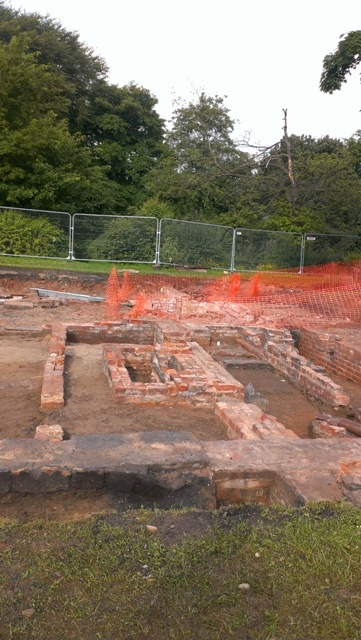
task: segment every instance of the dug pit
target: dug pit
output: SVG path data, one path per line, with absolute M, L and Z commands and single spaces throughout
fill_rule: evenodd
M 233 359 L 248 358 L 266 362 L 265 371 L 274 371 L 277 363 L 280 376 L 293 376 L 293 382 L 329 404 L 329 409 L 347 407 L 349 400 L 344 390 L 297 352 L 289 333 L 258 329 L 257 333 L 244 327 L 194 327 L 167 322 L 137 322 L 131 323 L 109 323 L 53 325 L 50 337 L 39 335 L 27 339 L 38 346 L 41 355 L 29 357 L 35 362 L 45 358 L 44 375 L 33 375 L 31 393 L 37 401 L 42 390 L 42 409 L 34 408 L 26 418 L 15 423 L 9 411 L 9 424 L 2 423 L 2 437 L 21 437 L 17 444 L 1 441 L 0 446 L 1 462 L 0 476 L 2 493 L 39 493 L 69 490 L 115 491 L 162 502 L 187 503 L 208 506 L 230 502 L 253 501 L 301 504 L 310 499 L 341 499 L 345 497 L 346 484 L 339 481 L 344 465 L 355 464 L 361 456 L 359 441 L 355 438 L 338 444 L 299 439 L 296 429 L 251 404 L 243 403 L 244 387 L 226 368 L 230 366 L 241 371 Z M 45 416 L 48 423 L 63 425 L 70 439 L 56 445 L 22 438 L 32 435 L 36 425 L 44 422 Z M 18 370 L 20 380 L 23 366 L 22 384 L 29 384 L 30 376 L 24 361 Z M 8 379 L 7 388 L 2 384 L 4 400 L 10 398 L 12 390 Z M 289 397 L 290 413 L 296 416 L 295 400 Z M 14 365 L 15 351 L 8 350 L 9 358 Z M 358 489 L 353 488 L 352 501 L 358 499 Z M 48 341 L 47 355 L 44 347 Z

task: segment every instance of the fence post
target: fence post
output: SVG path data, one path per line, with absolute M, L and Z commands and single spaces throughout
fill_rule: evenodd
M 301 246 L 300 263 L 300 267 L 299 274 L 303 274 L 304 270 L 305 249 L 306 238 L 306 234 L 304 233 L 303 233 L 301 239 Z
M 71 261 L 74 260 L 74 218 L 73 214 L 69 214 L 69 255 L 67 259 Z
M 157 220 L 156 239 L 155 258 L 155 262 L 154 266 L 158 268 L 160 265 L 160 251 L 161 231 L 161 220 L 160 222 L 158 218 Z
M 233 272 L 235 271 L 235 258 L 236 238 L 236 230 L 234 227 L 233 232 L 232 244 L 231 255 L 231 262 L 230 271 Z

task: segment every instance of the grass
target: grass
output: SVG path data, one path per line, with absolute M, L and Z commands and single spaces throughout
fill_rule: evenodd
M 112 262 L 72 261 L 64 259 L 13 257 L 0 255 L 0 266 L 17 267 L 46 270 L 47 269 L 63 271 L 63 270 L 87 273 L 100 273 L 109 274 L 113 264 Z M 152 264 L 142 264 L 136 263 L 132 264 L 124 263 L 115 263 L 117 269 L 131 269 L 139 271 L 142 274 L 183 275 L 201 277 L 203 276 L 216 277 L 224 274 L 223 270 L 208 270 L 208 271 L 192 269 L 182 270 L 170 267 L 163 267 L 155 269 Z
M 84 522 L 60 523 L 40 521 L 24 523 L 5 521 L 0 527 L 0 571 L 1 639 L 73 640 L 146 640 L 202 640 L 359 640 L 361 636 L 360 602 L 361 598 L 361 510 L 328 504 L 300 510 L 288 510 L 245 506 L 209 515 L 205 531 L 194 533 L 187 513 L 188 534 L 174 542 L 167 533 L 180 529 L 184 512 L 164 512 L 132 511 L 122 515 L 120 523 L 106 516 Z M 143 525 L 155 519 L 159 528 L 158 536 L 148 536 Z M 244 581 L 250 584 L 248 592 L 239 590 L 238 585 Z M 26 619 L 21 612 L 34 608 L 33 615 Z

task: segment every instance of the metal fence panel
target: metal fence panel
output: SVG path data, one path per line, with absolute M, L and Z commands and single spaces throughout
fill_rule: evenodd
M 251 229 L 237 228 L 235 231 L 235 245 L 234 268 L 240 271 L 276 271 L 282 269 L 300 267 L 301 263 L 302 237 L 302 233 L 294 233 L 278 231 L 257 230 Z
M 71 217 L 69 213 L 52 211 L 26 209 L 0 206 L 0 255 L 27 257 L 38 257 L 66 259 L 70 258 L 71 238 Z
M 80 260 L 143 263 L 151 263 L 155 262 L 158 222 L 157 218 L 145 217 L 86 214 L 75 214 L 73 220 L 73 259 Z
M 307 266 L 352 260 L 361 258 L 361 236 L 326 234 L 316 234 L 308 233 L 304 235 L 304 266 Z
M 160 223 L 159 263 L 169 265 L 180 265 L 191 267 L 214 269 L 231 269 L 232 263 L 233 228 L 224 226 L 163 218 Z

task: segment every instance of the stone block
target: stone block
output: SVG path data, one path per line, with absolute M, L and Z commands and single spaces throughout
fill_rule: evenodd
M 35 433 L 34 438 L 38 440 L 42 440 L 52 442 L 61 442 L 64 438 L 64 433 L 63 428 L 59 425 L 51 425 L 43 424 L 37 426 Z
M 43 467 L 40 472 L 39 476 L 40 490 L 43 493 L 51 493 L 61 491 L 66 491 L 69 489 L 69 485 L 71 474 L 70 470 L 64 469 L 59 469 L 55 467 Z
M 26 493 L 35 494 L 40 493 L 40 484 L 38 476 L 35 472 L 28 468 L 21 468 L 23 469 L 12 470 L 11 475 L 12 487 L 13 491 L 20 493 Z
M 332 424 L 324 420 L 314 420 L 310 425 L 309 430 L 311 437 L 316 438 L 343 438 L 348 436 L 346 429 Z
M 3 307 L 7 309 L 18 310 L 22 311 L 23 310 L 28 310 L 34 308 L 34 304 L 32 302 L 21 300 L 5 300 Z
M 111 469 L 105 469 L 104 472 L 105 485 L 108 490 L 119 493 L 129 493 L 133 491 L 136 481 L 138 477 L 147 473 L 147 468 L 139 465 L 127 464 L 117 468 Z
M 102 489 L 104 485 L 105 480 L 104 475 L 104 471 L 97 469 L 85 467 L 86 468 L 76 468 L 72 470 L 71 475 L 71 480 L 70 484 L 73 489 L 89 490 Z
M 4 494 L 9 492 L 11 489 L 11 472 L 7 470 L 0 470 L 0 494 Z
M 270 503 L 270 496 L 273 478 L 261 477 L 253 477 L 249 478 L 245 477 L 236 477 L 220 480 L 216 480 L 215 484 L 216 488 L 216 496 L 218 505 L 239 504 L 246 502 L 254 502 L 266 504 Z

